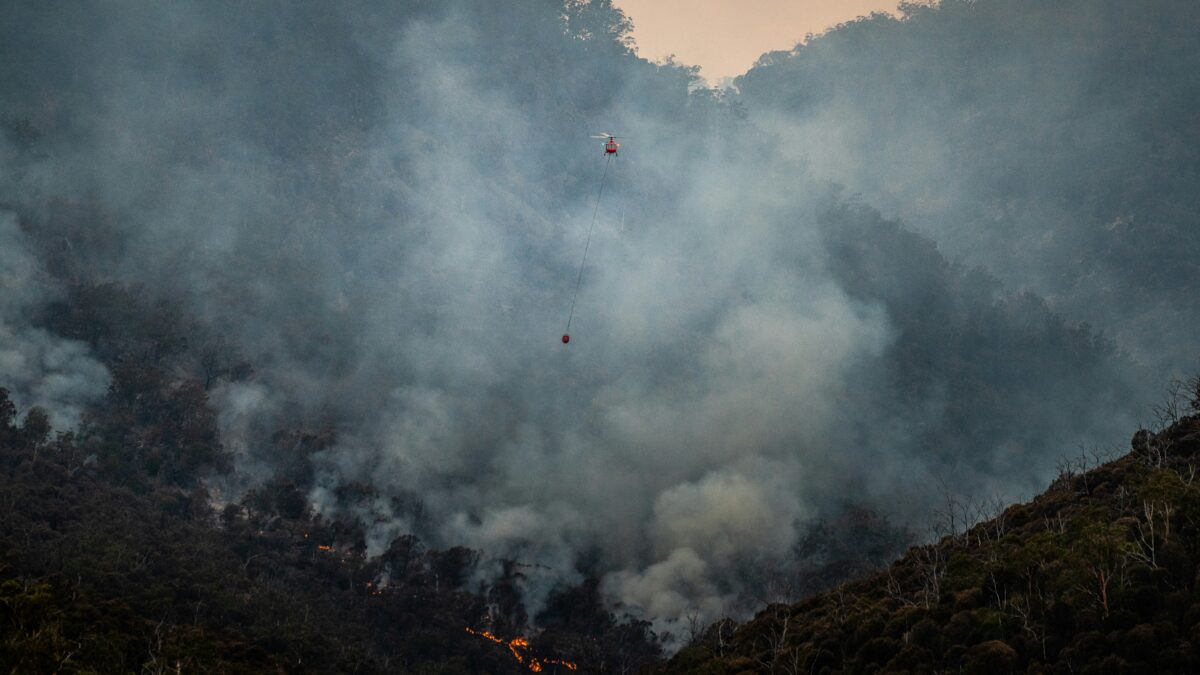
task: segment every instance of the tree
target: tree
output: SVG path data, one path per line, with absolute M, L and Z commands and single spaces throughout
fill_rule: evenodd
M 28 444 L 35 447 L 45 443 L 51 431 L 51 426 L 47 412 L 40 407 L 35 406 L 28 411 L 22 423 L 21 432 Z
M 1110 589 L 1114 581 L 1124 569 L 1126 556 L 1130 549 L 1124 526 L 1116 523 L 1090 522 L 1084 527 L 1075 540 L 1075 553 L 1079 556 L 1085 576 L 1079 585 L 1080 589 L 1093 598 L 1103 610 L 1105 617 L 1110 613 Z

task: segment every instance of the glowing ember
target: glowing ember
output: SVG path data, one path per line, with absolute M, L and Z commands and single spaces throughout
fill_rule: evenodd
M 530 643 L 526 638 L 518 637 L 507 642 L 488 631 L 478 631 L 465 627 L 466 632 L 486 639 L 500 645 L 506 646 L 517 662 L 523 664 L 532 672 L 540 672 L 544 669 L 544 665 L 557 665 L 562 666 L 572 671 L 577 670 L 577 665 L 573 662 L 556 659 L 548 659 L 540 660 L 525 653 L 530 649 Z

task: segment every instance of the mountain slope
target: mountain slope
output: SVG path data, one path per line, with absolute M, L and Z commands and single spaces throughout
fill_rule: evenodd
M 36 435 L 5 450 L 4 496 L 18 513 L 0 513 L 11 558 L 0 580 L 51 585 L 59 597 L 122 605 L 131 619 L 116 634 L 137 636 L 110 669 L 142 668 L 158 625 L 205 627 L 206 609 L 193 606 L 197 554 L 176 552 L 173 542 L 205 541 L 222 583 L 209 589 L 210 626 L 229 626 L 228 616 L 250 618 L 229 639 L 264 648 L 257 669 L 305 662 L 324 669 L 513 665 L 513 654 L 463 628 L 488 629 L 506 639 L 546 629 L 535 648 L 601 670 L 653 659 L 657 642 L 640 621 L 622 621 L 606 608 L 652 621 L 660 634 L 793 598 L 894 558 L 905 530 L 930 508 L 931 485 L 946 480 L 970 495 L 995 490 L 1029 496 L 1052 475 L 1055 454 L 1078 443 L 1112 444 L 1132 425 L 1147 377 L 1112 322 L 1080 323 L 1128 282 L 1160 278 L 1127 302 L 1172 310 L 1191 306 L 1192 220 L 1174 220 L 1163 236 L 1144 237 L 1159 212 L 1063 212 L 1061 199 L 1108 193 L 1113 182 L 1084 183 L 1064 192 L 1055 168 L 1086 179 L 1109 151 L 1096 127 L 1017 115 L 1024 122 L 980 138 L 1025 100 L 1000 89 L 948 114 L 965 123 L 956 137 L 988 149 L 931 167 L 923 188 L 892 195 L 822 165 L 828 159 L 895 167 L 891 153 L 793 143 L 779 117 L 807 120 L 803 109 L 766 99 L 794 88 L 816 94 L 826 54 L 833 91 L 879 102 L 877 114 L 926 120 L 920 97 L 895 99 L 859 72 L 879 64 L 905 64 L 967 96 L 977 83 L 998 81 L 965 65 L 992 60 L 935 51 L 927 59 L 877 58 L 866 48 L 879 31 L 909 34 L 912 46 L 947 44 L 924 36 L 962 33 L 956 44 L 977 45 L 981 27 L 1000 25 L 973 12 L 1010 10 L 1006 31 L 1022 33 L 1024 5 L 1014 0 L 946 3 L 906 19 L 857 22 L 745 80 L 742 95 L 695 89 L 694 70 L 637 59 L 629 41 L 629 21 L 609 0 L 375 0 L 355 4 L 183 2 L 147 8 L 138 4 L 81 2 L 77 12 L 27 0 L 0 7 L 0 379 L 21 413 L 42 405 L 54 426 L 81 432 L 60 447 Z M 1169 213 L 1194 214 L 1186 141 L 1163 146 L 1180 161 L 1158 162 L 1137 144 L 1113 152 L 1162 166 L 1162 175 L 1122 169 L 1104 176 L 1147 175 L 1136 204 L 1170 203 Z M 1072 266 L 1061 255 L 1011 255 L 999 245 L 1019 222 L 1018 251 L 1104 251 L 1088 264 L 1129 274 L 1070 277 L 1101 301 L 1064 304 L 1062 287 L 1030 284 Z M 320 631 L 336 636 L 340 656 L 313 645 L 274 614 L 301 615 L 325 602 L 346 609 Z M 956 264 L 948 233 L 989 232 L 1004 269 L 988 271 Z M 1038 143 L 1043 189 L 1007 198 L 1025 167 L 1013 136 L 1036 128 L 1064 143 Z M 1147 43 L 1196 54 L 1184 3 L 1154 3 L 1157 20 L 1176 28 Z M 225 593 L 276 579 L 287 592 L 282 610 L 270 603 L 233 611 Z M 896 204 L 939 204 L 945 177 L 972 178 L 954 203 L 980 204 L 983 210 L 894 208 Z M 1076 23 L 1047 17 L 1026 34 L 1042 55 Z M 1123 321 L 1190 349 L 1193 323 Z M 608 174 L 589 135 L 619 132 L 628 143 Z M 163 582 L 179 592 L 137 604 L 110 593 L 134 584 Z M 1163 78 L 1138 79 L 1137 93 L 1178 83 L 1185 98 L 1188 58 Z M 872 148 L 890 129 L 882 124 L 835 126 L 836 138 L 860 134 Z M 383 576 L 404 589 L 399 610 L 365 589 Z M 212 512 L 172 506 L 181 498 L 232 504 L 215 523 Z M 558 340 L 578 287 L 578 330 L 567 349 Z M 82 545 L 84 534 L 128 542 L 109 565 L 103 546 Z M 129 567 L 129 552 L 159 551 L 160 567 Z M 907 163 L 921 134 L 903 133 L 892 148 Z M 1120 237 L 1088 237 L 1094 223 L 1115 223 Z M 1074 152 L 1071 138 L 1102 139 L 1095 150 Z M 1181 181 L 1169 200 L 1152 187 L 1169 178 Z M 1153 128 L 1192 129 L 1182 114 Z M 139 529 L 149 522 L 165 528 L 163 543 Z M 413 553 L 408 534 L 439 550 Z M 86 646 L 84 623 L 64 624 Z M 66 561 L 87 574 L 58 578 Z M 324 546 L 356 553 L 334 562 Z
M 273 476 L 288 480 L 325 514 L 356 515 L 383 549 L 395 532 L 411 532 L 442 549 L 462 545 L 537 564 L 543 588 L 575 575 L 609 577 L 629 611 L 677 626 L 698 605 L 711 617 L 758 608 L 760 591 L 744 567 L 792 567 L 791 544 L 807 535 L 776 528 L 838 517 L 846 485 L 831 494 L 822 472 L 843 477 L 866 508 L 888 507 L 894 523 L 926 510 L 924 481 L 951 475 L 965 490 L 1002 483 L 1027 495 L 1049 473 L 1060 438 L 1119 439 L 1127 425 L 1113 402 L 1132 402 L 1130 366 L 1095 334 L 1033 301 L 1012 302 L 982 274 L 958 269 L 929 241 L 863 207 L 825 209 L 827 189 L 778 159 L 712 92 L 687 92 L 686 70 L 641 63 L 612 44 L 565 35 L 552 1 L 514 15 L 480 1 L 391 27 L 377 39 L 412 41 L 403 68 L 337 29 L 333 17 L 249 12 L 230 34 L 219 15 L 195 36 L 195 52 L 212 55 L 206 78 L 133 76 L 120 81 L 162 83 L 162 100 L 222 101 L 207 82 L 223 83 L 229 117 L 219 124 L 190 106 L 160 122 L 186 132 L 156 153 L 132 153 L 148 176 L 98 169 L 124 186 L 85 197 L 71 184 L 0 186 L 14 213 L 0 216 L 60 289 L 3 315 L 32 335 L 42 330 L 89 345 L 100 363 L 121 371 L 104 338 L 114 325 L 146 323 L 144 350 L 166 352 L 189 343 L 235 475 L 227 481 L 251 487 Z M 583 246 L 602 168 L 587 136 L 618 111 L 637 120 L 641 139 L 613 166 L 579 305 L 594 348 L 558 344 Z M 50 166 L 100 167 L 62 123 L 41 125 L 13 161 L 31 178 L 69 175 Z M 86 120 L 75 79 L 45 74 L 34 88 Z M 331 86 L 327 110 L 308 79 L 313 70 L 358 73 L 361 98 Z M 272 440 L 278 430 L 336 430 L 336 442 L 301 454 Z M 130 309 L 134 298 L 187 317 L 188 327 L 165 336 L 157 318 Z M 595 80 L 529 70 L 527 62 L 561 63 L 565 57 L 597 69 Z M 21 407 L 30 405 L 38 378 L 4 371 L 0 379 Z M 1104 417 L 1040 415 L 1043 386 L 1072 410 L 1103 410 Z M 202 453 L 154 468 L 173 477 L 204 478 Z M 170 12 L 127 29 L 153 53 Z M 54 13 L 32 9 L 26 29 L 68 41 Z M 118 114 L 88 136 L 101 145 L 127 136 L 128 116 Z M 744 527 L 723 499 L 737 489 L 756 495 Z M 88 283 L 130 288 L 108 302 L 74 289 Z M 268 180 L 238 197 L 227 190 L 247 175 Z M 341 499 L 365 483 L 377 492 L 356 504 Z M 246 47 L 246 60 L 223 60 L 229 41 Z M 519 112 L 488 122 L 494 99 Z M 236 94 L 258 77 L 267 79 L 261 96 Z M 592 81 L 603 81 L 611 103 L 592 101 Z M 137 93 L 118 86 L 113 99 L 131 105 Z M 240 354 L 234 363 L 217 358 L 222 343 Z M 396 77 L 357 65 L 376 58 Z M 190 74 L 188 55 L 166 50 Z M 703 579 L 680 561 L 701 560 Z M 430 55 L 432 38 L 455 38 Z M 460 33 L 460 11 L 476 29 Z M 262 148 L 248 156 L 218 148 Z M 229 209 L 207 208 L 216 194 Z M 192 195 L 172 201 L 183 184 Z
M 1187 292 L 1197 284 L 1199 271 L 1186 251 L 1196 250 L 1200 130 L 1196 111 L 1200 93 L 1200 50 L 1195 49 L 1200 13 L 1188 0 L 1152 0 L 1133 4 L 1117 0 L 948 0 L 901 4 L 901 18 L 880 14 L 844 25 L 785 52 L 770 53 L 738 81 L 740 96 L 753 121 L 778 130 L 792 151 L 811 160 L 813 170 L 840 183 L 889 215 L 897 215 L 940 244 L 952 257 L 985 266 L 1008 286 L 1027 286 L 1050 299 L 1056 309 L 1116 334 L 1127 350 L 1164 370 L 1193 367 L 1192 337 L 1198 318 Z
M 659 645 L 645 622 L 624 620 L 606 611 L 594 581 L 556 587 L 542 613 L 529 617 L 522 598 L 527 573 L 513 561 L 489 559 L 468 548 L 432 549 L 412 535 L 394 537 L 379 554 L 368 557 L 365 529 L 356 519 L 319 517 L 291 475 L 303 476 L 310 457 L 335 441 L 331 430 L 279 430 L 271 448 L 294 468 L 235 500 L 224 504 L 215 488 L 229 472 L 229 454 L 217 439 L 209 397 L 216 378 L 249 377 L 252 369 L 213 338 L 180 321 L 169 307 L 147 307 L 128 289 L 103 285 L 76 288 L 56 316 L 60 331 L 90 330 L 95 348 L 111 366 L 113 381 L 106 396 L 88 409 L 78 433 L 53 433 L 47 413 L 39 408 L 19 409 L 0 385 L 0 672 L 338 672 L 525 673 L 535 657 L 551 673 L 555 661 L 577 663 L 596 673 L 648 663 L 660 657 Z M 355 506 L 379 497 L 369 485 L 341 489 L 337 498 Z M 531 643 L 516 652 L 467 631 L 492 630 L 507 641 L 529 634 Z M 485 584 L 476 574 L 483 565 L 501 567 Z M 540 629 L 535 637 L 529 626 L 535 617 Z
M 1200 413 L 1200 380 L 1192 380 L 1186 397 L 1177 397 L 1162 410 L 1171 423 L 1162 433 L 1137 432 L 1128 455 L 1088 470 L 1086 459 L 1063 463 L 1061 474 L 1043 494 L 963 531 L 957 528 L 972 506 L 950 500 L 940 516 L 950 534 L 934 544 L 914 548 L 884 572 L 791 606 L 773 605 L 735 632 L 728 622 L 712 626 L 658 672 L 668 673 L 967 672 L 1195 672 L 1200 663 L 1200 584 L 1196 572 L 1200 554 L 1200 415 L 1175 417 L 1185 407 Z

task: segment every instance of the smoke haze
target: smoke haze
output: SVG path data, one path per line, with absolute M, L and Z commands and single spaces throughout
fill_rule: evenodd
M 86 344 L 58 337 L 32 324 L 31 320 L 46 303 L 55 299 L 59 293 L 57 285 L 42 270 L 37 260 L 30 252 L 13 213 L 0 210 L 0 379 L 21 415 L 36 405 L 48 411 L 52 426 L 64 431 L 75 430 L 80 423 L 85 406 L 101 397 L 107 389 L 110 377 L 106 367 L 91 356 Z
M 638 60 L 628 48 L 628 21 L 604 1 L 502 3 L 461 1 L 399 3 L 197 3 L 7 4 L 0 22 L 1 200 L 22 218 L 0 217 L 6 294 L 0 305 L 0 383 L 75 425 L 80 404 L 104 391 L 107 373 L 84 349 L 23 321 L 24 308 L 52 299 L 51 287 L 35 282 L 23 236 L 60 264 L 60 277 L 135 285 L 221 336 L 255 366 L 253 378 L 217 382 L 208 394 L 237 470 L 211 480 L 229 498 L 282 474 L 296 481 L 322 513 L 354 512 L 367 526 L 373 554 L 399 534 L 414 533 L 436 545 L 463 545 L 548 568 L 527 583 L 532 607 L 554 584 L 599 574 L 612 601 L 665 627 L 694 610 L 708 619 L 753 608 L 746 568 L 788 558 L 808 524 L 853 502 L 871 505 L 900 523 L 916 523 L 929 512 L 938 479 L 969 493 L 1029 494 L 1051 477 L 1056 457 L 1079 444 L 1119 444 L 1158 380 L 1080 318 L 1120 334 L 1120 315 L 1042 300 L 1052 285 L 1017 281 L 1002 253 L 967 255 L 977 220 L 955 235 L 951 221 L 987 182 L 962 180 L 945 192 L 945 209 L 902 209 L 959 168 L 928 129 L 904 129 L 911 167 L 901 192 L 864 187 L 899 173 L 864 122 L 838 100 L 794 120 L 754 82 L 791 64 L 785 57 L 745 76 L 738 100 L 696 87 L 693 69 Z M 622 155 L 611 165 L 567 348 L 559 343 L 605 159 L 589 135 L 603 130 L 623 135 Z M 334 428 L 337 442 L 306 455 L 301 474 L 272 440 L 276 430 Z M 378 496 L 351 504 L 339 495 L 354 483 L 375 487 Z M 997 271 L 959 266 L 937 251 L 944 235 L 955 255 Z M 1021 258 L 1038 280 L 1060 259 Z M 887 220 L 869 206 L 877 200 L 905 223 Z M 919 120 L 934 101 L 901 110 Z M 830 178 L 864 195 L 846 198 Z M 1056 227 L 1048 216 L 1027 226 Z

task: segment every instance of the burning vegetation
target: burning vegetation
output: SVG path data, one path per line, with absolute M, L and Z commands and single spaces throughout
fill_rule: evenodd
M 525 637 L 517 637 L 507 641 L 488 631 L 476 631 L 469 627 L 465 627 L 466 632 L 486 639 L 492 642 L 506 647 L 517 662 L 525 666 L 530 672 L 541 672 L 548 666 L 561 666 L 571 671 L 577 670 L 577 664 L 571 661 L 547 658 L 539 659 L 529 654 L 531 643 Z

